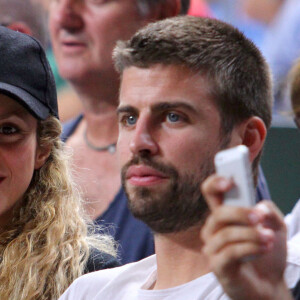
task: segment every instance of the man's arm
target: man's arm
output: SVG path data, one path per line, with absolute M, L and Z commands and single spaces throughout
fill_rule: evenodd
M 253 208 L 230 207 L 222 204 L 224 193 L 229 190 L 234 185 L 231 181 L 213 175 L 205 181 L 202 187 L 202 191 L 206 199 L 211 210 L 211 213 L 201 231 L 201 237 L 204 243 L 203 251 L 208 256 L 212 270 L 216 275 L 224 290 L 233 300 L 246 299 L 244 300 L 271 299 L 269 300 L 283 299 L 288 300 L 292 298 L 284 280 L 284 272 L 286 264 L 286 229 L 282 215 L 272 202 L 268 201 L 258 204 Z

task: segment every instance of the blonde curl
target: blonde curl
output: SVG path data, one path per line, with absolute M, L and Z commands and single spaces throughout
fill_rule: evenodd
M 37 138 L 39 146 L 51 149 L 49 157 L 46 162 L 40 169 L 35 171 L 30 185 L 24 197 L 21 208 L 15 211 L 11 224 L 0 232 L 0 299 L 13 300 L 30 300 L 37 299 L 42 300 L 57 299 L 74 280 L 83 273 L 91 249 L 97 249 L 115 255 L 115 246 L 109 235 L 101 234 L 95 237 L 92 225 L 88 225 L 88 220 L 83 217 L 81 195 L 72 178 L 72 173 L 69 167 L 69 156 L 66 152 L 64 145 L 60 140 L 61 126 L 58 120 L 51 116 L 47 120 L 39 121 L 38 126 Z

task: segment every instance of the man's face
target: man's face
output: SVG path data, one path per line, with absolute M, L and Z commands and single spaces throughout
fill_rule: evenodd
M 79 83 L 85 80 L 89 81 L 93 78 L 98 79 L 104 76 L 108 80 L 112 77 L 117 77 L 114 70 L 112 60 L 112 51 L 117 40 L 126 40 L 139 28 L 145 24 L 146 20 L 140 16 L 137 7 L 136 0 L 51 0 L 50 5 L 50 30 L 53 48 L 59 71 L 62 77 L 75 83 Z
M 129 199 L 130 208 L 135 216 L 141 219 L 151 227 L 155 232 L 162 233 L 181 231 L 199 223 L 207 212 L 207 208 L 200 192 L 200 184 L 206 177 L 214 171 L 213 158 L 216 152 L 228 142 L 220 141 L 220 115 L 208 92 L 208 83 L 203 77 L 196 75 L 185 67 L 156 65 L 147 69 L 132 67 L 124 70 L 120 92 L 120 103 L 118 111 L 119 119 L 119 132 L 118 149 L 120 162 L 122 169 L 122 182 Z

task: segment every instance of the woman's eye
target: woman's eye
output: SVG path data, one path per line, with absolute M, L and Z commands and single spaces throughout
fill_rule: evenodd
M 1 126 L 0 129 L 0 134 L 9 135 L 9 134 L 13 134 L 17 132 L 17 129 L 15 127 L 11 126 Z
M 178 114 L 174 113 L 170 112 L 172 113 L 168 113 L 167 116 L 167 120 L 170 122 L 178 122 L 180 120 L 180 116 Z

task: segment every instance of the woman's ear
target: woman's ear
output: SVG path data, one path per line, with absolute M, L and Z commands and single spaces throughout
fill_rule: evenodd
M 35 170 L 39 169 L 44 165 L 50 154 L 51 150 L 51 146 L 49 145 L 47 146 L 38 146 L 37 148 L 35 160 L 35 164 L 34 168 Z
M 265 124 L 261 118 L 257 117 L 251 117 L 245 121 L 241 124 L 240 131 L 241 136 L 242 140 L 242 144 L 243 144 L 248 147 L 251 162 L 253 162 L 262 149 L 264 144 L 267 132 L 267 130 Z

